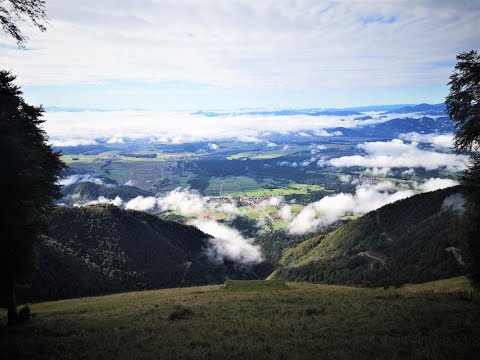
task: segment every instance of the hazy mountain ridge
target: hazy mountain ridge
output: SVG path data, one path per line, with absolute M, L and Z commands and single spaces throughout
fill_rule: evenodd
M 445 199 L 460 201 L 463 189 L 459 186 L 414 196 L 385 206 L 345 225 L 324 236 L 314 237 L 291 249 L 285 251 L 279 267 L 269 278 L 276 279 L 344 284 L 367 285 L 375 286 L 425 282 L 465 274 L 464 263 L 465 233 L 469 228 L 469 224 L 460 216 L 461 206 L 446 208 L 445 203 L 454 203 Z
M 394 113 L 408 113 L 419 112 L 440 115 L 446 115 L 445 111 L 446 109 L 446 104 L 444 103 L 432 104 L 421 103 L 421 104 L 410 106 L 406 106 L 399 109 L 392 110 L 389 112 Z

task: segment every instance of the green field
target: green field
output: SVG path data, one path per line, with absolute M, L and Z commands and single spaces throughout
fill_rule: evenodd
M 113 157 L 114 161 L 121 162 L 160 162 L 177 158 L 191 156 L 194 154 L 186 152 L 184 153 L 156 153 L 158 157 L 152 158 L 145 158 L 133 157 L 118 155 L 114 152 L 106 152 L 101 154 L 93 155 L 76 154 L 70 155 L 62 155 L 60 159 L 69 165 L 83 163 L 96 163 L 103 162 Z M 138 155 L 145 154 L 149 154 L 152 152 L 139 152 Z
M 209 186 L 204 190 L 205 195 L 212 196 L 220 196 L 220 189 L 222 189 L 222 195 L 235 194 L 239 196 L 243 196 L 243 192 L 255 191 L 261 189 L 261 187 L 255 179 L 248 177 L 238 176 L 240 177 L 228 177 L 223 179 L 219 178 L 211 178 L 209 182 Z
M 261 188 L 261 189 L 245 191 L 246 195 L 250 197 L 255 197 L 278 196 L 282 196 L 298 194 L 306 194 L 313 191 L 320 191 L 322 190 L 328 192 L 333 192 L 332 190 L 328 190 L 324 187 L 319 185 L 299 184 L 294 183 L 287 186 L 273 189 L 267 189 Z
M 239 176 L 240 177 L 210 178 L 209 185 L 204 191 L 205 195 L 212 196 L 219 196 L 221 188 L 222 190 L 222 195 L 246 196 L 254 198 L 270 196 L 282 196 L 296 194 L 306 194 L 309 192 L 322 190 L 333 192 L 330 190 L 326 190 L 325 187 L 318 185 L 291 183 L 284 186 L 271 189 L 265 188 L 254 179 L 249 177 Z
M 31 307 L 35 317 L 28 322 L 11 328 L 0 327 L 0 352 L 3 358 L 50 359 L 344 359 L 474 359 L 480 350 L 480 294 L 472 292 L 464 277 L 446 281 L 389 290 L 357 288 L 299 283 L 288 283 L 286 289 L 274 290 L 262 282 L 248 283 L 234 283 L 229 287 L 213 286 L 140 292 L 36 304 Z
M 240 153 L 232 155 L 226 157 L 227 160 L 236 160 L 244 158 L 249 158 L 252 160 L 263 160 L 277 158 L 283 156 L 288 153 L 282 152 L 268 152 L 259 154 L 255 152 L 251 153 Z

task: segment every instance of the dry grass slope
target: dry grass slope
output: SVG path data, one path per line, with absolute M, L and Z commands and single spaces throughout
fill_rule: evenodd
M 29 322 L 12 328 L 0 327 L 0 353 L 2 358 L 55 359 L 267 359 L 315 358 L 336 359 L 473 359 L 480 350 L 480 294 L 472 292 L 464 277 L 439 282 L 386 290 L 300 283 L 288 283 L 288 288 L 265 292 L 266 283 L 233 283 L 240 291 L 214 286 L 148 291 L 36 304 L 31 306 L 36 317 Z M 243 291 L 244 287 L 258 288 L 251 291 Z

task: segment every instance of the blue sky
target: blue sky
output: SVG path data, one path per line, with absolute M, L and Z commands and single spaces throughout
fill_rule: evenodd
M 47 106 L 86 108 L 138 108 L 156 110 L 227 109 L 246 107 L 343 107 L 376 104 L 442 102 L 448 91 L 447 83 L 459 52 L 480 48 L 480 1 L 328 1 L 301 0 L 297 1 L 270 0 L 244 1 L 173 1 L 127 0 L 120 2 L 113 0 L 93 1 L 89 0 L 68 4 L 63 0 L 47 0 L 47 11 L 51 24 L 45 34 L 26 25 L 25 30 L 30 39 L 28 51 L 18 50 L 12 40 L 2 33 L 0 37 L 0 58 L 2 67 L 15 73 L 28 101 Z

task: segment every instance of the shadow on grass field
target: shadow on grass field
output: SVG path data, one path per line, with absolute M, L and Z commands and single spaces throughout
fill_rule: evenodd
M 31 321 L 11 328 L 0 328 L 0 358 L 52 359 L 298 359 L 472 359 L 480 352 L 480 302 L 478 293 L 473 293 L 463 277 L 443 282 L 409 286 L 399 289 L 380 290 L 298 283 L 288 283 L 284 288 L 273 291 L 264 291 L 282 284 L 271 285 L 259 283 L 232 282 L 235 288 L 212 286 L 131 293 L 37 304 L 32 305 L 32 311 L 37 315 Z

